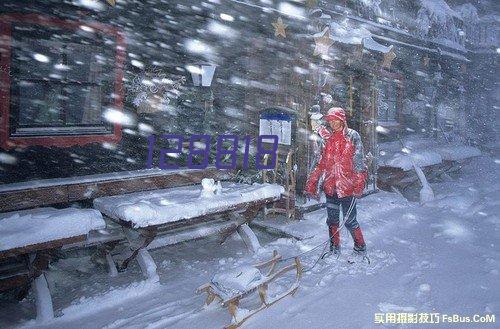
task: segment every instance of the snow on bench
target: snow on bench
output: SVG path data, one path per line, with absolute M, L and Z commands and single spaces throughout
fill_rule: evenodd
M 262 205 L 278 200 L 284 191 L 284 187 L 274 184 L 262 184 L 254 183 L 253 185 L 227 182 L 215 184 L 213 179 L 204 178 L 201 185 L 187 186 L 132 193 L 124 195 L 104 197 L 94 199 L 94 207 L 114 221 L 121 225 L 130 247 L 129 254 L 119 266 L 119 270 L 126 269 L 130 261 L 136 258 L 145 276 L 151 280 L 158 280 L 155 263 L 147 249 L 203 237 L 216 232 L 226 237 L 236 230 L 250 250 L 255 252 L 260 246 L 257 238 L 248 225 Z M 229 215 L 230 219 L 206 222 L 205 218 L 225 213 Z M 167 234 L 156 239 L 159 228 Z
M 34 280 L 33 291 L 35 296 L 37 312 L 37 320 L 44 321 L 54 318 L 52 301 L 44 271 L 48 269 L 50 258 L 50 250 L 62 247 L 63 245 L 84 240 L 91 231 L 105 228 L 105 223 L 100 213 L 93 209 L 82 209 L 68 208 L 64 209 L 46 208 L 9 212 L 0 214 L 0 260 L 9 261 L 9 257 L 29 255 L 29 267 L 20 272 L 12 273 L 8 272 L 0 277 L 0 292 L 22 284 L 29 284 Z
M 438 153 L 430 151 L 414 151 L 410 154 L 398 153 L 392 155 L 392 157 L 388 159 L 381 157 L 381 161 L 380 165 L 403 169 L 404 171 L 413 170 L 413 162 L 419 167 L 424 167 L 442 163 L 442 157 Z
M 76 209 L 72 208 L 58 209 L 47 207 L 28 210 L 9 212 L 0 214 L 0 254 L 9 250 L 32 246 L 37 244 L 86 235 L 91 231 L 104 228 L 105 224 L 101 214 L 97 211 L 93 209 Z
M 139 228 L 159 225 L 219 212 L 245 202 L 250 202 L 270 198 L 279 198 L 284 191 L 284 187 L 274 184 L 258 184 L 222 183 L 222 194 L 202 197 L 199 185 L 142 192 L 123 195 L 98 198 L 94 200 L 94 207 L 112 219 L 131 223 L 133 228 Z
M 477 148 L 472 146 L 460 145 L 449 145 L 451 146 L 440 147 L 436 148 L 436 152 L 438 152 L 444 160 L 453 161 L 460 161 L 469 158 L 479 156 L 481 155 L 481 151 Z
M 481 151 L 475 147 L 459 144 L 446 144 L 445 146 L 437 141 L 429 139 L 412 136 L 412 137 L 404 140 L 403 143 L 405 145 L 404 149 L 399 141 L 380 143 L 380 152 L 379 165 L 388 167 L 399 168 L 405 171 L 413 170 L 413 164 L 419 167 L 425 167 L 440 164 L 444 161 L 460 161 L 469 158 L 481 155 Z

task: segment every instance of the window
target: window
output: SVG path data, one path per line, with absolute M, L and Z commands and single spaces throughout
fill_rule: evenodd
M 124 49 L 121 36 L 115 31 L 104 25 L 65 21 L 33 15 L 2 15 L 0 19 L 0 29 L 9 33 L 1 36 L 9 38 L 10 42 L 2 46 L 2 67 L 9 67 L 8 76 L 2 71 L 1 105 L 2 123 L 0 130 L 2 147 L 7 148 L 17 145 L 69 146 L 77 144 L 81 145 L 93 142 L 117 142 L 121 137 L 121 126 L 103 121 L 102 113 L 107 107 L 122 108 L 122 88 L 121 84 Z
M 400 124 L 399 120 L 400 116 L 401 103 L 401 99 L 400 95 L 401 91 L 401 84 L 396 80 L 389 78 L 384 77 L 378 81 L 377 87 L 378 91 L 377 103 L 378 113 L 378 124 L 382 126 L 396 126 Z

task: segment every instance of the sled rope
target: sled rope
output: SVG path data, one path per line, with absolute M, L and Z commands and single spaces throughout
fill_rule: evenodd
M 319 261 L 322 257 L 330 241 L 329 237 L 327 240 L 315 246 L 311 249 L 293 256 L 282 259 L 279 261 L 281 262 L 296 258 L 311 252 L 317 249 L 322 246 L 323 246 L 322 252 L 320 254 L 311 267 L 303 269 L 303 272 L 307 272 L 312 270 L 318 263 Z M 342 221 L 339 226 L 335 233 L 336 234 L 344 227 L 346 222 L 350 215 L 356 203 L 356 197 L 353 197 L 353 199 L 347 212 L 343 217 Z

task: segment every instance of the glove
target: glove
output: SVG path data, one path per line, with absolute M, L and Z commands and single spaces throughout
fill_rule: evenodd
M 363 194 L 365 187 L 366 182 L 368 175 L 368 174 L 365 170 L 364 172 L 356 173 L 355 174 L 355 178 L 354 195 L 356 196 L 360 196 Z

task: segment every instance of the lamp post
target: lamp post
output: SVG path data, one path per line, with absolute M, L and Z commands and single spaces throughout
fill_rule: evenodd
M 191 74 L 194 87 L 207 87 L 208 91 L 208 97 L 207 94 L 202 94 L 203 105 L 205 113 L 203 121 L 203 125 L 205 132 L 209 127 L 210 123 L 213 119 L 213 97 L 211 89 L 210 89 L 214 75 L 216 66 L 212 64 L 208 63 L 202 63 L 198 64 L 189 64 L 186 68 Z

